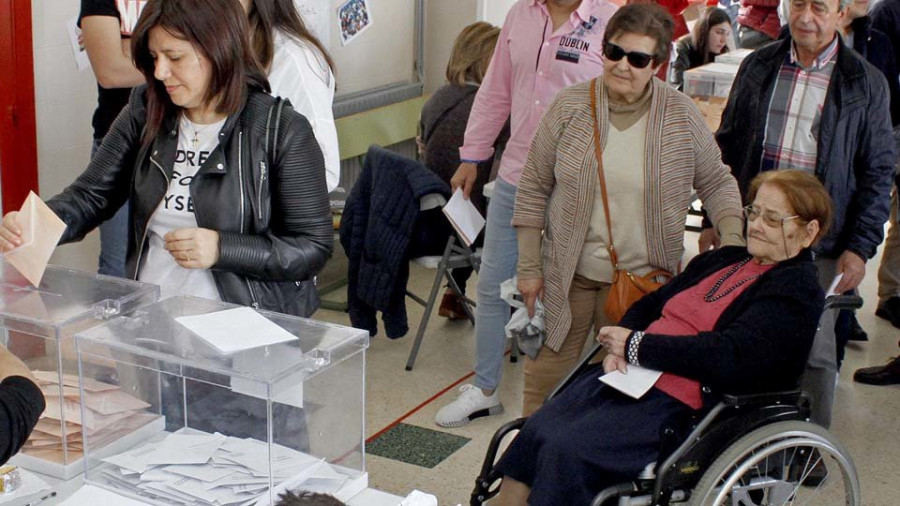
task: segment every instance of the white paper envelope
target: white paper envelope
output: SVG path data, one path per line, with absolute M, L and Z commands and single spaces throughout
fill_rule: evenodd
M 23 230 L 23 245 L 5 254 L 5 260 L 14 267 L 31 283 L 36 287 L 39 285 L 48 262 L 66 228 L 66 224 L 33 192 L 29 192 L 28 196 L 23 204 L 18 216 L 19 223 Z
M 176 321 L 223 353 L 228 354 L 243 350 L 295 340 L 297 337 L 250 308 L 246 307 L 232 309 L 199 315 L 176 318 Z
M 485 224 L 485 219 L 470 200 L 464 198 L 461 189 L 457 189 L 442 210 L 448 220 L 464 241 L 468 247 L 474 242 Z
M 644 368 L 629 364 L 627 367 L 627 374 L 623 374 L 617 370 L 604 375 L 599 378 L 602 382 L 636 399 L 641 398 L 656 382 L 662 374 L 662 372 Z

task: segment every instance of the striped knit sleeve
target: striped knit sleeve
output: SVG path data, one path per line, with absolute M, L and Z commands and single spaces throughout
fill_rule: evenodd
M 523 173 L 518 185 L 512 222 L 513 226 L 543 229 L 547 204 L 555 186 L 556 149 L 563 129 L 561 120 L 566 91 L 560 93 L 547 109 L 540 121 L 531 143 Z

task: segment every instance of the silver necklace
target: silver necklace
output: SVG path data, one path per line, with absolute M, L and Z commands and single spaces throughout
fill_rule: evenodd
M 737 264 L 717 280 L 717 281 L 704 296 L 704 302 L 711 303 L 729 294 L 741 286 L 759 277 L 763 273 L 757 273 L 737 282 L 737 283 L 722 292 L 717 294 L 718 291 L 727 279 L 728 279 L 749 262 L 752 259 L 748 257 Z
M 215 124 L 206 125 L 202 128 L 196 128 L 195 124 L 189 120 L 186 116 L 183 115 L 184 124 L 185 128 L 190 130 L 190 141 L 193 148 L 197 148 L 199 144 L 199 140 L 198 136 L 211 126 Z

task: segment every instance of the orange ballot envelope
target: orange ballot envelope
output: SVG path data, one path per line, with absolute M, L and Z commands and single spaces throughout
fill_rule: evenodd
M 34 192 L 30 192 L 16 218 L 23 231 L 22 237 L 23 244 L 4 255 L 6 261 L 22 274 L 26 279 L 36 287 L 39 285 L 49 260 L 67 226 Z

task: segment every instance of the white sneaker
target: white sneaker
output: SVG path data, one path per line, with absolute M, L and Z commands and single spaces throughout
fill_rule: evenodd
M 459 387 L 460 394 L 455 400 L 441 409 L 435 416 L 435 424 L 444 427 L 457 427 L 464 426 L 476 418 L 500 414 L 505 411 L 499 400 L 498 391 L 489 396 L 485 396 L 481 389 L 470 383 Z

